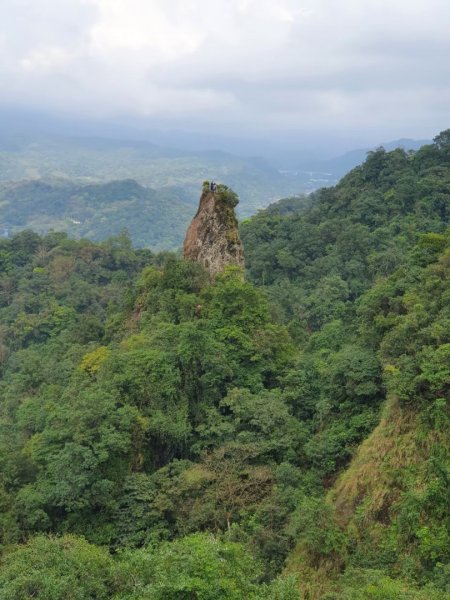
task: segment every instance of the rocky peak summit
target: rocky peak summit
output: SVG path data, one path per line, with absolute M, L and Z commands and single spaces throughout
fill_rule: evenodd
M 244 267 L 243 247 L 239 236 L 238 225 L 234 209 L 238 202 L 238 196 L 225 185 L 211 185 L 209 181 L 204 181 L 203 188 L 198 210 L 187 231 L 183 248 L 184 259 L 198 262 L 204 266 L 213 277 L 229 265 Z

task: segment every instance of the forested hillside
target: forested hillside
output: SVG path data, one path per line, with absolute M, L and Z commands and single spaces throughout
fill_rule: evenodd
M 78 238 L 83 237 L 96 241 L 102 241 L 126 229 L 135 246 L 150 248 L 154 250 L 174 250 L 180 247 L 188 224 L 195 207 L 192 197 L 181 188 L 168 188 L 156 190 L 139 185 L 136 181 L 128 179 L 120 181 L 116 180 L 105 183 L 84 185 L 65 180 L 35 180 L 12 183 L 0 184 L 0 233 L 11 235 L 27 228 L 44 235 L 51 230 L 67 232 L 70 236 Z
M 263 583 L 280 569 L 280 559 L 265 567 L 245 549 L 244 538 L 259 535 L 252 531 L 255 510 L 271 502 L 277 479 L 289 498 L 292 481 L 301 475 L 287 457 L 295 457 L 304 434 L 302 425 L 294 419 L 276 386 L 280 373 L 290 364 L 294 350 L 284 327 L 271 324 L 265 296 L 241 279 L 241 273 L 229 271 L 212 286 L 199 266 L 170 259 L 162 270 L 148 251 L 133 251 L 126 238 L 113 239 L 101 246 L 85 241 L 76 242 L 54 233 L 44 238 L 27 232 L 2 242 L 1 319 L 2 323 L 1 434 L 2 513 L 1 541 L 5 555 L 0 577 L 0 598 L 111 598 L 157 598 L 186 597 L 193 589 L 203 598 L 291 598 L 293 586 L 288 578 L 270 585 Z M 28 545 L 11 550 L 11 544 L 28 541 Z M 116 550 L 114 558 L 96 546 Z M 239 532 L 242 517 L 249 531 Z M 23 570 L 24 561 L 34 565 L 32 570 Z M 66 536 L 59 538 L 41 536 L 50 533 Z M 70 595 L 74 584 L 78 595 Z
M 249 279 L 231 267 L 212 283 L 199 265 L 133 248 L 125 235 L 100 244 L 52 233 L 43 237 L 28 231 L 0 242 L 0 398 L 1 548 L 0 599 L 80 600 L 86 598 L 206 600 L 274 599 L 279 600 L 447 600 L 449 591 L 449 494 L 448 401 L 450 377 L 450 234 L 450 132 L 445 132 L 415 153 L 375 151 L 335 187 L 317 192 L 307 206 L 304 200 L 288 199 L 242 224 Z
M 370 153 L 365 163 L 346 176 L 336 187 L 317 192 L 306 211 L 291 202 L 288 216 L 275 205 L 241 226 L 251 280 L 266 287 L 276 319 L 285 324 L 300 348 L 300 356 L 284 382 L 300 420 L 310 422 L 310 438 L 305 447 L 312 470 L 319 473 L 325 486 L 325 505 L 304 511 L 299 506 L 301 524 L 296 551 L 291 555 L 289 571 L 299 573 L 306 597 L 321 598 L 338 580 L 335 596 L 330 592 L 327 598 L 414 598 L 415 591 L 386 577 L 399 577 L 425 585 L 431 581 L 448 591 L 450 466 L 448 401 L 450 377 L 449 349 L 450 336 L 448 298 L 449 291 L 450 131 L 446 131 L 415 153 L 377 151 Z M 434 591 L 428 589 L 416 597 L 432 598 Z M 336 477 L 354 456 L 350 466 L 335 482 Z M 337 574 L 345 572 L 340 582 Z

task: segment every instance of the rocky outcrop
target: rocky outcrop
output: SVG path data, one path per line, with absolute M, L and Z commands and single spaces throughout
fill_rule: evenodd
M 218 185 L 215 192 L 210 191 L 209 184 L 205 181 L 198 210 L 189 227 L 184 242 L 183 255 L 186 260 L 198 262 L 206 268 L 212 277 L 229 265 L 244 267 L 244 260 L 243 249 L 238 230 L 238 225 L 234 210 L 238 202 L 238 196 L 224 185 Z

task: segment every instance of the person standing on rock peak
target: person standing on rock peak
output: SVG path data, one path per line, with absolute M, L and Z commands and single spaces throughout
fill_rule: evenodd
M 223 184 L 216 185 L 214 181 L 204 181 L 198 209 L 188 228 L 183 246 L 183 259 L 199 263 L 208 271 L 211 280 L 230 266 L 239 268 L 243 273 L 245 266 L 243 249 L 239 234 L 238 223 L 234 209 L 238 202 L 238 196 L 229 188 Z

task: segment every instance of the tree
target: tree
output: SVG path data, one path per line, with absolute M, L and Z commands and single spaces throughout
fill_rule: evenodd
M 139 553 L 128 555 L 129 563 L 128 569 L 135 572 L 135 577 L 142 581 L 132 595 L 126 596 L 127 600 L 242 600 L 299 600 L 294 579 L 278 580 L 272 586 L 258 585 L 257 581 L 260 573 L 260 566 L 241 544 L 223 541 L 213 535 L 197 533 L 173 542 L 164 542 L 152 552 L 144 550 Z
M 109 600 L 120 588 L 113 561 L 106 550 L 90 544 L 83 539 L 70 535 L 59 537 L 36 536 L 23 546 L 16 546 L 3 557 L 0 573 L 0 600 L 28 600 L 32 598 L 39 600 L 85 600 L 90 597 L 99 600 Z

